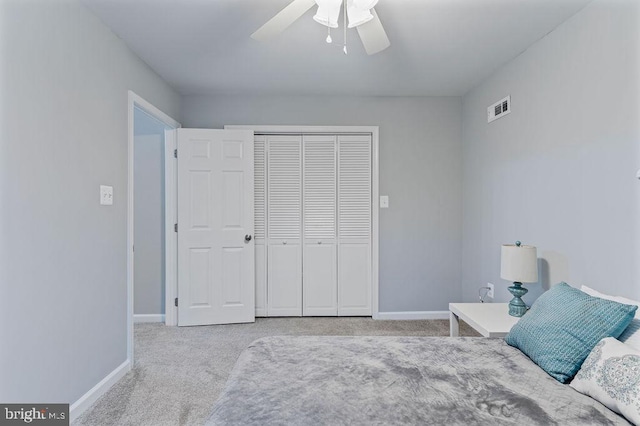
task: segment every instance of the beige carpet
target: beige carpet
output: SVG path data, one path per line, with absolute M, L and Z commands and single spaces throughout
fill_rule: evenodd
M 76 421 L 73 425 L 151 425 L 155 426 L 172 425 L 200 425 L 205 421 L 215 401 L 222 390 L 229 374 L 242 350 L 254 340 L 262 337 L 279 335 L 357 335 L 404 336 L 448 336 L 450 323 L 446 320 L 394 321 L 382 321 L 364 318 L 259 318 L 255 323 L 217 326 L 189 327 L 166 327 L 161 324 L 136 324 L 135 329 L 135 365 L 132 371 L 116 384 Z M 465 324 L 461 323 L 461 336 L 475 336 L 479 335 Z

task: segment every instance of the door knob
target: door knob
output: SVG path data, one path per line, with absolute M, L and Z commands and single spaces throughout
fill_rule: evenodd
M 244 239 L 246 243 L 247 241 L 247 244 L 250 240 L 251 242 L 252 236 L 250 235 L 245 235 Z

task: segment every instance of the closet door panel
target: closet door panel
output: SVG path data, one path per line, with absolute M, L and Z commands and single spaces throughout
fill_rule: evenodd
M 267 295 L 269 316 L 302 316 L 302 166 L 301 155 L 302 151 L 301 136 L 275 136 L 267 136 L 267 231 Z
M 266 136 L 256 135 L 254 139 L 254 207 L 255 213 L 254 217 L 255 261 L 256 282 L 255 301 L 256 316 L 261 317 L 267 316 L 267 261 L 266 238 L 266 158 Z
M 304 201 L 304 223 L 303 227 L 305 240 L 336 239 L 336 197 L 337 193 L 336 182 L 337 173 L 336 166 L 336 136 L 328 136 L 304 136 L 303 169 Z
M 338 138 L 334 135 L 303 136 L 303 232 L 304 240 L 303 263 L 303 316 L 337 315 L 337 256 L 336 252 L 337 214 L 337 191 L 336 184 L 337 172 L 336 147 Z
M 301 198 L 302 194 L 301 181 L 301 136 L 269 136 L 267 140 L 268 198 L 267 202 L 268 208 L 267 214 L 268 220 L 268 236 L 270 240 L 301 240 L 302 211 Z
M 338 316 L 358 315 L 367 316 L 371 315 L 371 230 L 372 220 L 371 139 L 371 135 L 342 135 L 338 140 Z
M 258 317 L 267 317 L 267 252 L 265 243 L 259 244 L 256 242 L 255 248 L 256 254 L 255 264 L 256 276 L 256 291 L 255 295 L 256 299 L 255 314 Z
M 357 239 L 370 241 L 371 235 L 371 220 L 372 216 L 371 205 L 371 136 L 365 135 L 361 136 L 339 136 L 339 195 L 339 235 L 340 241 L 352 240 Z
M 338 298 L 339 302 L 338 313 L 339 316 L 367 316 L 371 315 L 371 248 L 369 243 L 341 243 L 338 250 L 339 254 L 339 293 Z
M 301 246 L 298 244 L 273 244 L 269 246 L 268 257 L 268 316 L 302 316 L 302 284 L 301 286 L 302 265 Z
M 335 316 L 338 314 L 337 301 L 337 256 L 335 244 L 306 244 L 304 251 L 304 274 L 303 285 L 304 305 L 303 316 Z

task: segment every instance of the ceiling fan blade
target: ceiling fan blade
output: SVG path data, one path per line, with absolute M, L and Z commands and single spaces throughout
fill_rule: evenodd
M 282 32 L 316 4 L 315 0 L 293 0 L 290 4 L 283 9 L 250 36 L 257 41 L 263 41 Z
M 379 18 L 374 9 L 371 9 L 371 13 L 375 17 L 370 21 L 357 27 L 358 32 L 366 51 L 368 55 L 373 55 L 389 47 L 390 46 L 390 42 Z

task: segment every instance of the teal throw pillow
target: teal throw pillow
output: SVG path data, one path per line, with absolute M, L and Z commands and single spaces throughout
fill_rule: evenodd
M 624 304 L 591 296 L 563 282 L 554 286 L 538 298 L 531 308 L 512 328 L 510 332 L 505 338 L 506 343 L 519 349 L 550 375 L 565 384 L 577 373 L 585 359 L 598 342 L 606 337 L 618 338 L 633 319 L 637 306 Z

